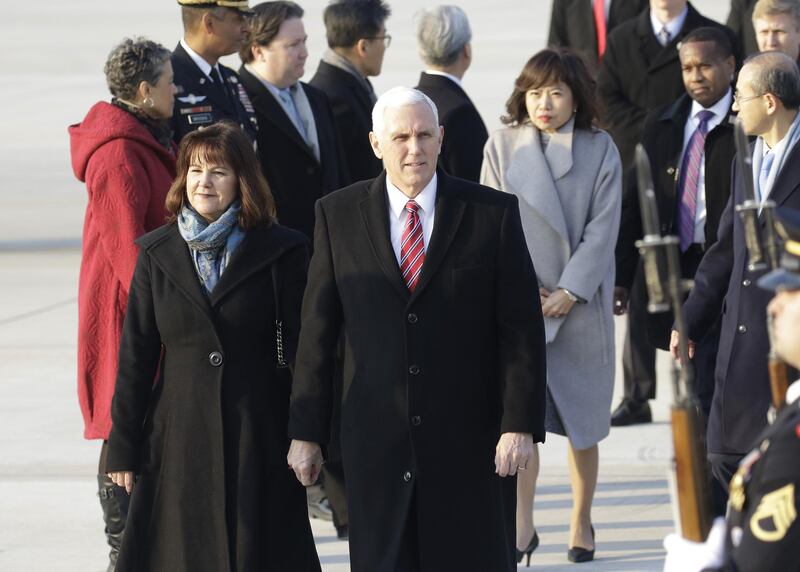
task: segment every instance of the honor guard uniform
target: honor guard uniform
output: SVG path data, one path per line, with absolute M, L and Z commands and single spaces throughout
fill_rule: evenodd
M 231 120 L 240 126 L 254 143 L 257 132 L 257 123 L 253 106 L 236 72 L 218 62 L 213 66 L 192 49 L 184 36 L 174 50 L 171 59 L 176 89 L 175 102 L 171 125 L 175 142 L 179 143 L 182 137 L 190 132 L 223 119 Z M 250 14 L 247 0 L 219 0 L 215 1 L 177 0 L 181 6 L 187 8 L 226 8 L 246 15 Z M 240 46 L 236 46 L 233 51 L 220 55 L 228 55 L 237 51 Z
M 674 535 L 668 536 L 664 543 L 668 553 L 664 572 L 718 571 L 723 572 L 787 572 L 800 571 L 800 521 L 797 517 L 800 510 L 800 398 L 800 379 L 788 388 L 785 405 L 772 424 L 763 431 L 751 452 L 744 457 L 730 483 L 729 510 L 726 520 L 718 519 L 705 543 L 693 543 Z M 762 277 L 757 285 L 770 290 L 800 291 L 800 210 L 776 209 L 777 229 L 785 241 L 780 267 Z

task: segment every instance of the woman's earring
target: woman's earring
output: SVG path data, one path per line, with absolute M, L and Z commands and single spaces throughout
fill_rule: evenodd
M 154 100 L 150 97 L 146 97 L 143 102 L 144 107 L 147 108 L 153 108 L 154 106 Z

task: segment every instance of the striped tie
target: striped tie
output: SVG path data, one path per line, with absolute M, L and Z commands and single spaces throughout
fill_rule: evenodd
M 422 226 L 418 213 L 419 205 L 413 200 L 409 200 L 405 206 L 407 215 L 401 239 L 400 257 L 400 268 L 404 280 L 410 292 L 413 292 L 417 284 L 425 258 L 425 249 Z
M 698 188 L 700 177 L 700 171 L 704 150 L 704 146 L 707 133 L 708 122 L 714 113 L 707 110 L 702 110 L 696 116 L 699 120 L 699 124 L 690 139 L 682 161 L 681 170 L 681 195 L 679 207 L 679 234 L 681 251 L 686 251 L 694 241 L 695 224 Z

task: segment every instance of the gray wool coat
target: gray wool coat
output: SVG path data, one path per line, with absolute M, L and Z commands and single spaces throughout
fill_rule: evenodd
M 524 232 L 540 285 L 550 291 L 563 287 L 585 300 L 586 304 L 576 304 L 565 318 L 545 318 L 548 387 L 571 443 L 577 450 L 591 447 L 608 435 L 615 366 L 613 308 L 614 252 L 619 226 L 621 203 L 621 164 L 617 149 L 609 135 L 601 130 L 574 130 L 571 120 L 554 134 L 543 152 L 538 130 L 529 124 L 502 129 L 492 134 L 485 147 L 481 183 L 518 196 Z

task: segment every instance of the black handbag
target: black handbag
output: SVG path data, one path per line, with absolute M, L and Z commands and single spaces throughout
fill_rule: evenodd
M 288 364 L 285 358 L 284 347 L 282 310 L 280 300 L 280 295 L 277 265 L 277 261 L 271 265 L 272 288 L 273 287 L 275 310 L 275 320 L 276 350 L 277 360 L 276 367 L 280 369 L 288 368 Z

